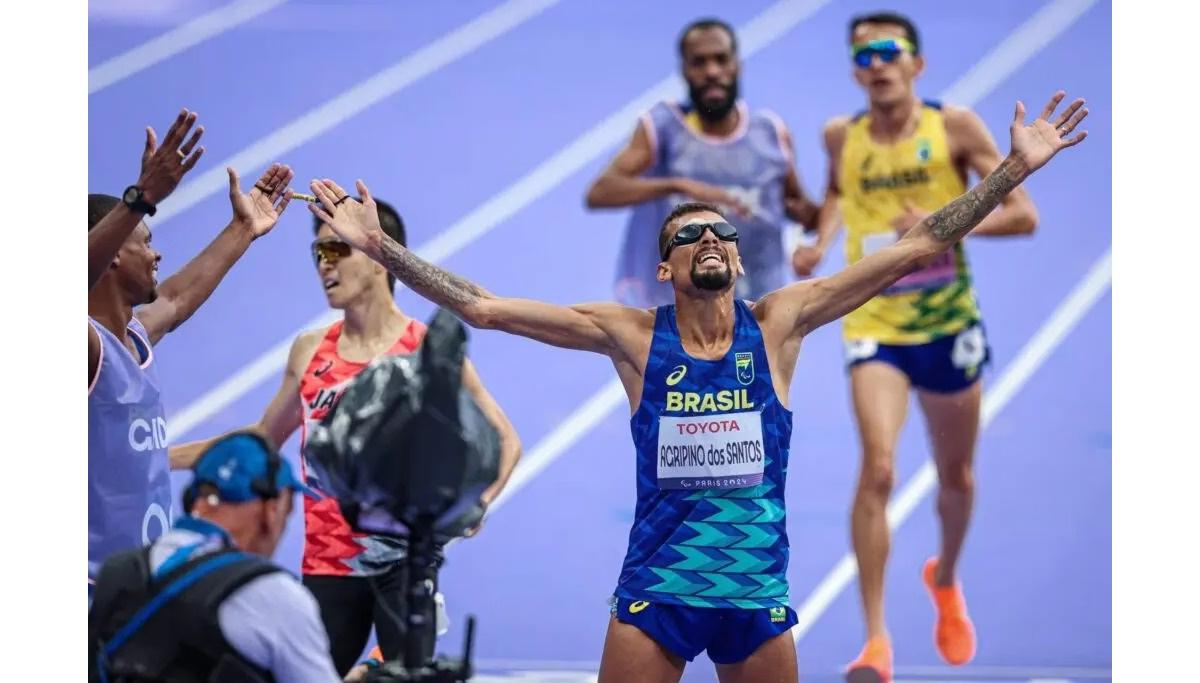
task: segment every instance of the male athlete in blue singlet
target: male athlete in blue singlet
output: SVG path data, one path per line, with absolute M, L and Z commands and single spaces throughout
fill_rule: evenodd
M 713 205 L 690 203 L 676 207 L 661 226 L 658 279 L 673 286 L 676 304 L 643 310 L 606 302 L 565 306 L 499 296 L 419 258 L 383 233 L 368 188 L 359 180 L 360 204 L 331 180 L 310 183 L 320 202 L 309 207 L 344 240 L 386 266 L 399 281 L 477 328 L 502 330 L 554 345 L 604 354 L 611 359 L 627 391 L 638 464 L 638 502 L 625 563 L 619 577 L 599 674 L 600 682 L 679 681 L 686 661 L 707 650 L 722 682 L 794 681 L 797 677 L 795 650 L 788 630 L 797 618 L 790 607 L 786 574 L 789 553 L 783 501 L 791 418 L 786 402 L 801 341 L 809 332 L 852 311 L 907 274 L 934 261 L 974 227 L 1013 189 L 1062 149 L 1080 142 L 1086 134 L 1068 137 L 1086 113 L 1078 99 L 1052 122 L 1048 121 L 1066 93 L 1059 92 L 1031 125 L 1024 125 L 1024 107 L 1018 103 L 1011 132 L 1012 152 L 983 182 L 921 221 L 900 239 L 827 278 L 799 282 L 777 290 L 752 303 L 735 299 L 733 290 L 740 264 L 738 232 Z

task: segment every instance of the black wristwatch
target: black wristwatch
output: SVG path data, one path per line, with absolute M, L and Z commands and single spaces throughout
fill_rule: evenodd
M 132 185 L 125 190 L 121 201 L 132 210 L 143 213 L 149 216 L 154 216 L 156 212 L 156 206 L 144 200 L 144 194 L 142 189 L 136 185 Z

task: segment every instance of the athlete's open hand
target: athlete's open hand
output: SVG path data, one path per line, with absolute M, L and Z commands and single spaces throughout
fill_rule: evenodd
M 285 210 L 292 197 L 292 193 L 288 186 L 294 175 L 293 171 L 286 165 L 274 163 L 263 173 L 249 192 L 243 193 L 240 186 L 240 180 L 235 169 L 227 166 L 230 185 L 230 199 L 234 214 L 234 220 L 244 224 L 251 232 L 253 238 L 257 239 L 271 230 Z
M 310 186 L 315 196 L 320 200 L 320 204 L 309 204 L 310 211 L 330 227 L 342 240 L 374 257 L 381 253 L 384 235 L 378 219 L 377 207 L 369 190 L 361 180 L 356 181 L 356 187 L 362 198 L 361 202 L 353 198 L 332 180 L 326 179 L 322 181 L 313 180 Z
M 204 131 L 203 126 L 198 126 L 190 138 L 186 137 L 198 118 L 196 113 L 183 108 L 159 145 L 153 127 L 146 127 L 146 141 L 142 158 L 141 171 L 137 184 L 143 191 L 147 200 L 156 205 L 174 191 L 184 175 L 194 167 L 204 152 L 204 148 L 196 146 Z
M 1021 159 L 1031 173 L 1047 163 L 1060 150 L 1077 144 L 1087 137 L 1087 132 L 1083 131 L 1073 137 L 1068 137 L 1088 113 L 1082 98 L 1076 99 L 1051 123 L 1050 118 L 1067 93 L 1060 90 L 1048 102 L 1038 117 L 1029 125 L 1024 124 L 1025 109 L 1023 103 L 1018 100 L 1011 128 L 1011 153 Z

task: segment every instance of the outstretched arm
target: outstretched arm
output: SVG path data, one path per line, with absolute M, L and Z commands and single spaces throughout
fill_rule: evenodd
M 185 139 L 196 119 L 196 113 L 183 109 L 170 128 L 159 147 L 153 127 L 146 127 L 146 141 L 142 159 L 142 169 L 136 185 L 143 191 L 143 200 L 155 206 L 173 191 L 185 174 L 193 168 L 204 152 L 204 147 L 193 150 L 203 133 L 203 126 L 197 127 L 195 133 L 185 143 Z M 125 241 L 143 219 L 144 214 L 134 210 L 122 202 L 115 207 L 88 231 L 88 283 L 90 291 L 108 269 Z
M 956 161 L 962 163 L 981 178 L 985 177 L 999 166 L 1003 160 L 985 124 L 974 112 L 966 108 L 946 107 L 945 112 L 945 126 Z M 1031 198 L 1025 189 L 1018 186 L 1002 198 L 996 210 L 990 212 L 969 234 L 973 237 L 998 236 L 1019 236 L 1032 234 L 1037 224 L 1037 213 Z M 906 200 L 905 210 L 892 220 L 891 225 L 902 233 L 912 229 L 931 213 Z
M 344 240 L 382 264 L 401 282 L 423 297 L 450 310 L 472 327 L 505 331 L 559 347 L 590 351 L 611 356 L 618 352 L 620 336 L 647 312 L 610 303 L 563 306 L 530 300 L 496 296 L 474 283 L 425 261 L 386 235 L 379 226 L 375 203 L 367 187 L 360 180 L 356 186 L 363 199 L 361 203 L 352 198 L 332 180 L 312 181 L 311 187 L 321 203 L 309 205 L 310 210 Z
M 976 186 L 923 220 L 895 244 L 871 254 L 831 277 L 794 284 L 773 293 L 762 299 L 763 319 L 788 337 L 801 336 L 856 309 L 905 275 L 928 264 L 974 228 L 1022 181 L 1047 162 L 1060 150 L 1077 144 L 1086 137 L 1086 132 L 1067 138 L 1087 113 L 1082 100 L 1074 101 L 1052 125 L 1048 120 L 1066 94 L 1060 91 L 1051 100 L 1038 118 L 1030 126 L 1024 126 L 1024 106 L 1019 101 L 1011 128 L 1012 144 L 1010 155 Z
M 277 163 L 268 168 L 248 193 L 242 193 L 237 172 L 231 167 L 227 168 L 230 181 L 230 200 L 233 207 L 233 219 L 206 248 L 179 271 L 160 285 L 155 301 L 138 309 L 137 316 L 147 330 L 152 345 L 192 316 L 209 297 L 232 267 L 243 255 L 254 240 L 270 231 L 286 208 L 291 196 L 288 186 L 294 174 L 289 167 Z
M 953 131 L 960 144 L 967 165 L 981 178 L 985 177 L 1003 162 L 1000 152 L 987 127 L 977 114 L 969 110 L 950 108 L 950 115 L 946 120 L 947 128 Z M 1016 187 L 1012 192 L 1003 197 L 997 210 L 990 213 L 971 231 L 971 237 L 988 236 L 1008 236 L 1027 235 L 1033 233 L 1036 227 L 1038 216 L 1032 199 L 1023 187 Z

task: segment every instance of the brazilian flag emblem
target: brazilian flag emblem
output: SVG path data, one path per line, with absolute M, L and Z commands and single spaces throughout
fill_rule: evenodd
M 772 623 L 780 623 L 786 620 L 786 607 L 772 607 L 770 610 L 770 619 Z
M 737 378 L 741 384 L 749 386 L 753 383 L 754 377 L 753 352 L 737 352 L 735 355 L 735 366 Z
M 916 151 L 917 161 L 923 164 L 930 160 L 932 152 L 932 148 L 931 141 L 926 138 L 922 138 L 917 141 L 917 149 Z

